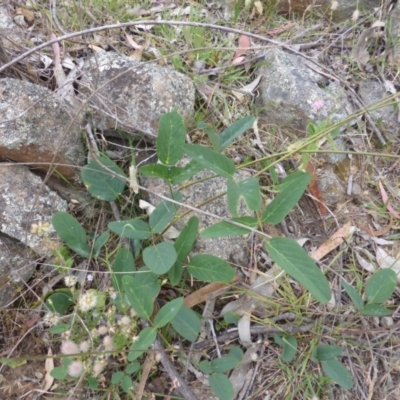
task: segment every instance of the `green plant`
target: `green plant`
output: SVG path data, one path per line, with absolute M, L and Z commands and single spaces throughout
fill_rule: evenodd
M 201 320 L 194 311 L 183 305 L 183 298 L 179 297 L 166 303 L 154 316 L 154 304 L 163 284 L 169 280 L 171 286 L 179 286 L 188 273 L 199 281 L 230 283 L 236 271 L 225 261 L 211 254 L 199 254 L 193 257 L 189 257 L 198 232 L 198 217 L 191 217 L 174 243 L 163 239 L 163 235 L 179 216 L 180 193 L 171 190 L 170 199 L 161 201 L 147 220 L 144 216 L 108 223 L 108 231 L 102 233 L 90 244 L 84 230 L 77 220 L 66 213 L 57 213 L 53 218 L 53 226 L 68 247 L 83 258 L 101 258 L 101 250 L 105 248 L 110 237 L 110 232 L 140 244 L 142 267 L 136 268 L 132 253 L 127 248 L 118 248 L 115 254 L 111 273 L 115 296 L 108 301 L 120 311 L 126 313 L 130 306 L 139 317 L 148 321 L 152 325 L 139 332 L 135 340 L 129 347 L 128 359 L 130 363 L 141 357 L 152 345 L 164 326 L 170 324 L 179 335 L 192 342 L 196 340 L 200 331 Z M 140 170 L 140 174 L 164 179 L 171 186 L 184 181 L 206 168 L 227 180 L 227 202 L 233 218 L 229 221 L 221 221 L 200 233 L 203 238 L 209 238 L 248 234 L 253 230 L 267 237 L 263 232 L 263 224 L 279 224 L 300 199 L 310 180 L 310 174 L 298 171 L 291 174 L 276 186 L 277 196 L 264 208 L 258 178 L 250 178 L 238 181 L 234 177 L 236 169 L 234 164 L 223 152 L 231 143 L 252 126 L 254 117 L 241 118 L 219 135 L 211 128 L 202 123 L 199 127 L 207 132 L 214 149 L 194 144 L 185 144 L 185 128 L 181 116 L 174 111 L 161 116 L 156 146 L 157 156 L 161 163 L 143 166 Z M 325 304 L 331 297 L 331 292 L 327 279 L 306 252 L 292 239 L 276 237 L 267 239 L 265 245 L 270 257 L 290 275 L 307 288 L 317 301 Z M 124 190 L 127 178 L 122 170 L 107 158 L 100 156 L 91 160 L 82 172 L 82 178 L 90 193 L 101 200 L 114 201 Z M 199 365 L 203 372 L 208 373 L 212 389 L 221 399 L 229 399 L 231 391 L 229 380 L 223 373 L 235 367 L 240 360 L 239 351 L 210 362 L 203 362 Z M 132 385 L 127 369 L 114 373 L 112 380 L 126 391 Z M 238 217 L 237 208 L 240 198 L 244 199 L 247 206 L 254 216 Z M 71 304 L 75 301 L 83 312 L 90 309 L 104 307 L 104 301 L 93 301 L 93 306 L 81 307 L 77 296 L 71 295 Z M 184 154 L 192 160 L 184 166 L 178 165 Z M 55 307 L 53 311 L 64 314 L 67 310 Z M 94 298 L 101 295 L 92 291 Z

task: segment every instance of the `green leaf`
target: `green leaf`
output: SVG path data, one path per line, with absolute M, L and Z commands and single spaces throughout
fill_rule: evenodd
M 206 254 L 199 254 L 192 258 L 188 267 L 188 272 L 198 279 L 207 282 L 219 282 L 228 283 L 234 278 L 235 274 L 235 270 L 225 261 L 215 256 Z
M 344 280 L 342 278 L 342 285 L 354 304 L 357 309 L 360 310 L 364 307 L 364 303 L 361 296 L 359 294 L 353 287 Z
M 160 328 L 164 326 L 170 322 L 178 313 L 182 307 L 183 306 L 183 302 L 184 298 L 180 297 L 169 302 L 163 306 L 157 314 L 154 320 L 154 324 L 155 328 Z
M 58 323 L 57 325 L 50 327 L 49 331 L 53 334 L 60 334 L 65 332 L 70 329 L 70 324 L 68 324 Z
M 167 166 L 160 164 L 151 164 L 147 165 L 141 166 L 139 170 L 141 174 L 148 177 L 159 178 L 163 179 L 165 181 L 169 179 L 169 169 Z
M 381 305 L 377 304 L 367 304 L 360 310 L 361 314 L 371 316 L 387 316 L 392 315 L 393 312 L 385 307 Z
M 299 186 L 304 187 L 306 188 L 311 178 L 310 173 L 301 171 L 297 171 L 293 173 L 284 178 L 278 186 L 277 189 L 280 192 L 289 188 L 291 188 L 294 186 Z
M 92 376 L 89 376 L 87 379 L 88 388 L 91 390 L 97 390 L 99 386 L 99 382 L 97 378 Z
M 66 212 L 57 212 L 52 218 L 52 224 L 55 230 L 60 237 L 66 244 L 66 245 L 76 253 L 85 258 L 89 258 L 91 250 L 87 243 L 87 236 L 85 231 L 78 221 L 74 217 L 70 215 Z
M 224 150 L 237 138 L 251 128 L 255 120 L 255 118 L 251 116 L 246 116 L 236 121 L 230 126 L 221 133 L 219 137 L 220 139 L 220 151 Z
M 326 361 L 332 359 L 341 355 L 343 351 L 342 347 L 334 345 L 320 345 L 316 348 L 315 357 L 318 361 Z
M 124 275 L 122 279 L 123 288 L 132 307 L 140 317 L 149 320 L 153 312 L 154 302 L 161 288 L 158 282 L 156 275 L 144 267 L 132 276 Z
M 121 371 L 120 371 L 113 373 L 111 381 L 112 384 L 116 384 L 120 383 L 122 379 L 125 375 L 125 373 Z
M 235 170 L 235 166 L 232 160 L 225 156 L 216 152 L 209 148 L 201 145 L 185 144 L 184 149 L 186 154 L 200 164 L 209 169 L 218 175 L 229 178 L 234 174 Z
M 130 346 L 128 356 L 128 361 L 132 362 L 141 356 L 154 342 L 156 338 L 157 334 L 156 329 L 149 327 L 142 330 L 138 336 L 137 340 Z
M 224 320 L 229 326 L 229 324 L 233 324 L 237 326 L 239 321 L 241 317 L 240 315 L 231 311 L 228 311 L 224 316 Z
M 179 113 L 175 109 L 174 111 L 164 114 L 160 118 L 157 139 L 156 141 L 157 155 L 161 162 L 166 165 L 174 165 L 183 157 L 183 148 L 185 141 L 185 128 L 183 120 Z
M 213 146 L 215 151 L 220 152 L 222 151 L 221 147 L 220 138 L 216 132 L 213 127 L 207 126 L 205 127 L 205 131 L 209 139 Z
M 273 201 L 268 205 L 262 216 L 262 221 L 265 223 L 274 225 L 281 222 L 298 202 L 304 193 L 310 180 L 311 175 L 308 173 L 302 173 L 301 179 L 297 179 L 292 185 L 287 187 L 277 195 Z
M 172 184 L 178 184 L 185 181 L 189 179 L 206 168 L 202 165 L 198 163 L 194 160 L 191 160 L 190 162 L 183 167 L 171 167 L 170 171 L 169 178 Z
M 218 373 L 209 375 L 209 383 L 212 390 L 217 396 L 221 400 L 233 400 L 234 396 L 234 391 L 233 386 L 229 379 L 225 375 L 221 373 Z
M 227 196 L 228 208 L 233 217 L 238 217 L 238 213 L 237 208 L 238 204 L 241 194 L 241 190 L 238 183 L 232 178 L 227 179 Z
M 160 203 L 154 210 L 150 216 L 149 220 L 149 224 L 154 234 L 159 234 L 164 231 L 165 228 L 170 224 L 174 217 L 177 211 L 177 206 L 170 202 L 164 200 L 160 202 Z
M 259 178 L 252 177 L 239 182 L 239 185 L 241 193 L 249 210 L 252 211 L 259 211 L 261 207 L 261 194 L 259 184 Z
M 113 267 L 111 275 L 114 287 L 117 292 L 121 292 L 123 287 L 122 280 L 123 276 L 127 275 L 127 274 L 131 275 L 136 270 L 133 256 L 130 250 L 123 248 L 119 248 L 113 263 Z
M 176 332 L 188 341 L 192 342 L 196 341 L 201 329 L 201 323 L 200 319 L 196 313 L 192 310 L 186 306 L 182 306 L 177 315 L 172 319 L 171 323 Z
M 97 237 L 94 243 L 93 250 L 94 248 L 94 256 L 95 258 L 99 257 L 100 252 L 102 248 L 107 242 L 110 236 L 110 233 L 107 231 L 105 231 Z
M 211 374 L 213 372 L 209 361 L 208 360 L 204 360 L 199 363 L 199 367 L 200 371 L 204 373 L 205 374 Z
M 297 350 L 297 341 L 295 337 L 288 335 L 281 336 L 275 333 L 274 338 L 275 342 L 280 345 L 283 349 L 281 356 L 282 360 L 286 362 L 291 362 L 295 357 Z
M 321 363 L 322 369 L 325 375 L 344 389 L 350 390 L 353 386 L 353 383 L 351 375 L 341 362 L 336 359 L 329 359 L 331 360 L 322 361 Z
M 227 221 L 221 221 L 205 229 L 200 235 L 203 238 L 216 238 L 232 236 L 239 235 L 246 235 L 250 233 L 250 230 L 233 224 Z M 242 217 L 234 218 L 231 220 L 248 226 L 253 228 L 257 227 L 258 223 L 257 219 L 253 217 L 247 216 Z
M 139 362 L 135 361 L 129 364 L 128 364 L 125 370 L 126 374 L 133 375 L 131 374 L 136 374 L 140 369 L 141 366 Z
M 397 276 L 395 272 L 390 268 L 380 270 L 373 274 L 366 284 L 366 288 L 365 292 L 368 303 L 382 303 L 389 299 L 392 295 L 396 287 L 397 281 Z
M 113 201 L 121 194 L 125 187 L 126 176 L 122 170 L 111 160 L 102 156 L 98 156 L 99 163 L 96 159 L 92 158 L 86 166 L 82 169 L 81 174 L 82 179 L 88 190 L 93 196 L 99 199 L 107 201 Z
M 223 373 L 231 370 L 235 368 L 239 363 L 238 359 L 236 357 L 232 356 L 222 356 L 222 357 L 212 360 L 210 363 L 211 368 L 213 373 Z
M 197 217 L 191 217 L 185 226 L 182 230 L 179 236 L 175 241 L 174 246 L 177 253 L 177 257 L 179 261 L 184 262 L 191 251 L 196 239 L 199 225 L 199 221 Z
M 145 265 L 156 274 L 159 275 L 163 274 L 169 271 L 174 264 L 177 259 L 177 254 L 175 249 L 173 245 L 169 243 L 165 242 L 161 242 L 156 245 L 148 246 L 143 252 L 143 260 Z
M 326 278 L 315 263 L 297 242 L 288 238 L 276 237 L 269 240 L 266 244 L 267 251 L 272 259 L 291 276 L 301 284 L 307 288 L 316 300 L 324 304 L 330 300 L 331 296 L 331 290 L 328 282 Z
M 45 302 L 45 306 L 50 312 L 58 314 L 62 316 L 66 314 L 68 310 L 74 303 L 73 297 L 71 291 L 68 289 L 58 289 L 57 292 L 50 294 L 47 298 Z
M 228 206 L 229 210 L 234 217 L 238 215 L 237 210 L 238 202 L 242 196 L 247 206 L 250 211 L 259 211 L 261 207 L 261 195 L 258 178 L 250 178 L 237 182 L 233 178 L 229 178 L 228 181 L 227 190 Z
M 244 356 L 243 352 L 240 347 L 236 346 L 235 346 L 231 348 L 228 355 L 237 359 L 238 362 L 240 362 L 243 360 Z
M 125 393 L 129 393 L 132 391 L 133 385 L 132 379 L 128 375 L 124 375 L 121 381 L 121 386 L 122 388 Z
M 182 277 L 183 269 L 183 264 L 181 261 L 177 260 L 168 272 L 168 279 L 170 280 L 170 284 L 173 286 L 177 286 L 180 281 Z
M 68 374 L 68 370 L 67 367 L 63 366 L 53 368 L 50 372 L 50 374 L 53 378 L 62 380 L 66 378 Z
M 151 237 L 151 233 L 148 224 L 139 218 L 135 218 L 135 219 L 119 221 L 110 222 L 108 225 L 108 229 L 122 237 L 126 237 L 132 239 L 147 239 Z

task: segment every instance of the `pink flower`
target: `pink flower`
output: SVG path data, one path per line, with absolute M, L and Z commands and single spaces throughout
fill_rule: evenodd
M 320 110 L 324 105 L 322 101 L 318 100 L 316 101 L 311 105 L 313 109 L 314 108 L 316 110 Z

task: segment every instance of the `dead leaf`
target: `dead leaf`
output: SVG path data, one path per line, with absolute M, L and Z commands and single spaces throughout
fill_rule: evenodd
M 130 182 L 129 186 L 135 194 L 138 194 L 139 192 L 139 187 L 137 179 L 137 171 L 136 167 L 131 165 L 129 168 L 129 182 Z
M 319 188 L 317 178 L 315 171 L 315 167 L 311 161 L 309 161 L 306 166 L 306 171 L 310 173 L 311 174 L 311 178 L 310 182 L 308 186 L 308 189 L 313 197 L 316 199 L 316 203 L 320 212 L 321 216 L 326 216 L 327 214 L 327 210 L 323 199 L 322 194 Z
M 348 222 L 337 231 L 315 251 L 311 253 L 311 257 L 316 261 L 320 260 L 326 255 L 341 244 L 346 239 L 355 231 L 355 227 Z
M 381 181 L 379 181 L 379 185 L 381 193 L 381 196 L 383 201 L 386 206 L 387 210 L 395 217 L 399 219 L 400 219 L 400 215 L 394 210 L 393 206 L 389 203 L 388 202 L 388 197 L 387 193 L 384 188 Z
M 54 378 L 50 375 L 50 373 L 54 368 L 54 360 L 52 356 L 52 352 L 50 347 L 47 354 L 48 356 L 45 361 L 45 366 L 46 374 L 44 380 L 44 382 L 43 391 L 47 392 L 50 389 L 54 382 Z
M 391 268 L 397 275 L 397 282 L 400 283 L 400 257 L 396 258 L 393 257 L 388 254 L 384 249 L 379 246 L 376 246 L 376 259 L 378 264 L 380 268 Z
M 253 6 L 255 11 L 258 15 L 262 16 L 263 12 L 263 6 L 261 1 L 255 1 Z
M 246 52 L 251 46 L 251 42 L 250 38 L 246 35 L 240 35 L 239 39 L 238 40 L 238 48 L 235 53 L 231 64 L 236 65 L 233 63 L 238 62 L 235 60 L 239 57 L 243 56 Z

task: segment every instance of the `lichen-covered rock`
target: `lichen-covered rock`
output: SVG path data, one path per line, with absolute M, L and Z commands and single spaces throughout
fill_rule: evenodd
M 110 52 L 100 52 L 86 61 L 80 85 L 81 99 L 87 99 L 95 93 L 89 100 L 91 105 L 96 126 L 106 134 L 115 134 L 117 130 L 121 130 L 139 139 L 144 136 L 148 139 L 155 138 L 157 133 L 159 119 L 162 114 L 177 108 L 185 121 L 190 122 L 194 114 L 194 106 L 195 94 L 193 82 L 189 78 L 169 67 L 158 65 L 154 63 L 142 63 L 136 60 Z
M 56 236 L 51 224 L 51 218 L 58 211 L 67 211 L 67 202 L 62 199 L 54 192 L 42 184 L 41 179 L 35 175 L 26 167 L 22 165 L 10 165 L 0 164 L 0 169 L 2 178 L 0 181 L 0 231 L 5 234 L 21 242 L 36 252 L 40 256 L 51 256 L 51 238 Z
M 201 206 L 200 205 L 210 199 L 216 197 L 227 190 L 227 179 L 219 177 L 208 179 L 203 179 L 212 176 L 211 171 L 204 170 L 194 176 L 188 183 L 193 183 L 199 180 L 201 181 L 184 188 L 180 191 L 182 195 L 182 203 L 187 204 L 193 207 L 199 207 L 200 210 L 222 217 L 228 220 L 232 218 L 228 208 L 226 195 Z M 248 256 L 249 254 L 245 236 L 233 236 L 229 237 L 208 239 L 198 237 L 195 244 L 192 254 L 211 254 L 230 262 L 236 266 L 246 266 L 248 263 Z M 199 219 L 199 233 L 205 229 L 221 220 L 211 216 L 193 212 L 183 218 L 174 225 L 179 230 L 183 229 L 190 217 L 196 215 Z M 153 179 L 145 177 L 141 179 L 141 185 L 153 192 L 168 196 L 169 192 L 168 185 L 160 179 Z M 239 202 L 238 211 L 238 215 L 251 215 L 247 208 L 243 202 Z M 160 203 L 160 198 L 150 192 L 148 195 L 144 194 L 154 206 Z M 241 180 L 251 177 L 250 173 L 240 169 L 236 174 L 237 179 Z M 183 206 L 178 213 L 182 213 L 186 211 Z M 174 191 L 178 188 L 174 186 Z
M 276 125 L 287 133 L 292 134 L 294 138 L 298 136 L 304 136 L 310 119 L 317 123 L 329 119 L 334 122 L 338 122 L 352 113 L 352 108 L 343 89 L 335 82 L 331 82 L 326 88 L 322 84 L 322 77 L 307 66 L 306 62 L 302 57 L 277 49 L 270 49 L 265 56 L 265 65 L 260 68 L 259 72 L 262 76 L 260 87 L 259 105 L 268 124 Z
M 75 113 L 68 109 L 57 100 L 57 95 L 44 87 L 27 82 L 10 78 L 0 79 L 0 156 L 15 161 L 21 162 L 46 171 L 50 168 L 50 165 L 55 155 L 54 165 L 57 171 L 68 178 L 76 177 L 79 171 L 75 166 L 82 166 L 85 160 L 80 130 L 80 118 L 75 119 Z
M 36 268 L 36 260 L 38 256 L 31 250 L 19 242 L 9 237 L 0 234 L 0 307 L 4 307 L 13 299 L 20 289 L 31 277 Z

